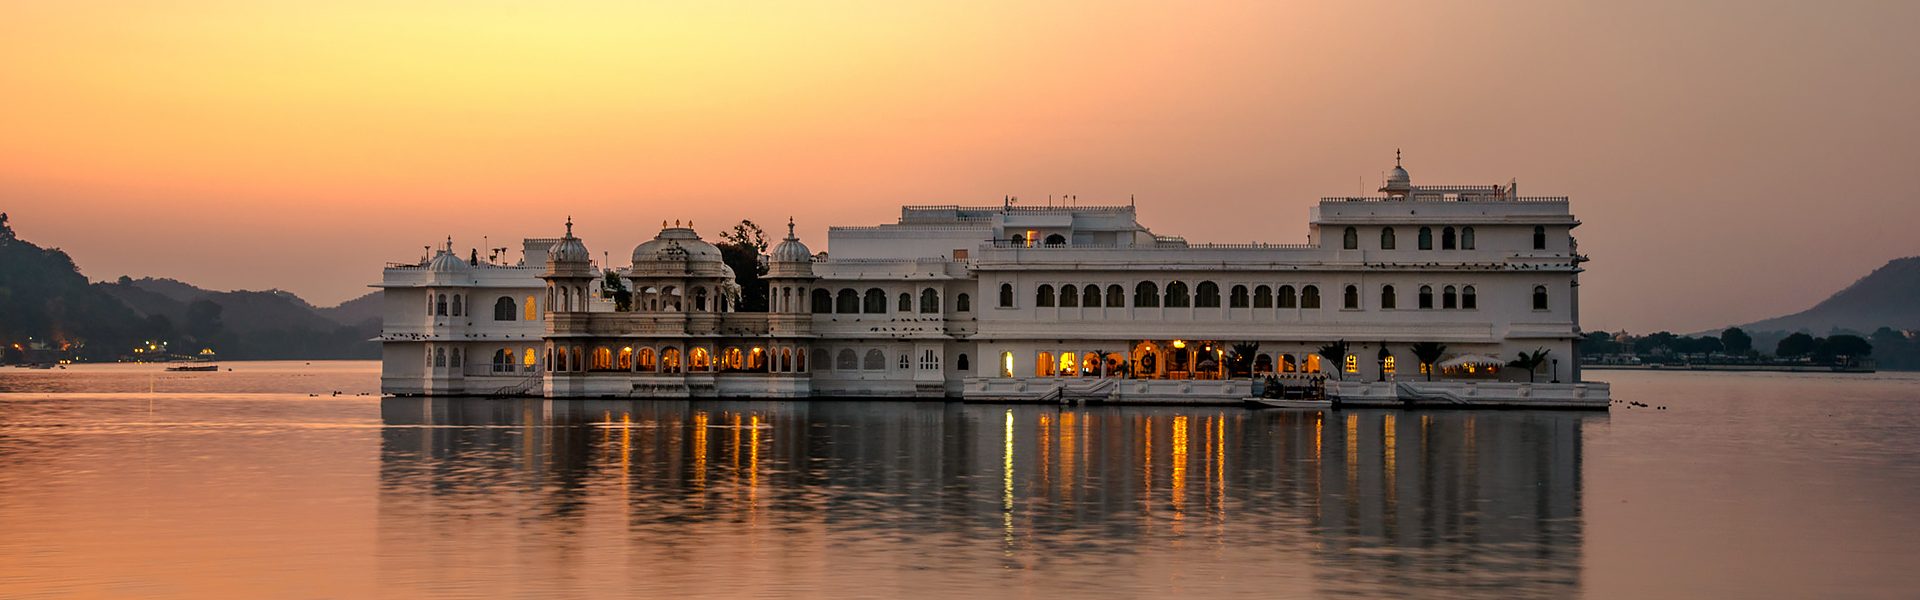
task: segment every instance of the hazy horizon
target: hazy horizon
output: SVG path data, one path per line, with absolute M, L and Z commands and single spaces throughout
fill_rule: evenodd
M 619 263 L 664 220 L 692 220 L 709 239 L 744 217 L 776 236 L 789 215 L 814 250 L 826 250 L 825 227 L 892 222 L 901 204 L 996 204 L 1008 194 L 1028 205 L 1075 193 L 1083 204 L 1121 204 L 1135 196 L 1145 226 L 1197 242 L 1302 242 L 1317 198 L 1373 190 L 1399 147 L 1416 184 L 1491 184 L 1516 179 L 1524 195 L 1570 196 L 1588 272 L 1581 277 L 1584 328 L 1695 331 L 1801 311 L 1892 259 L 1920 254 L 1920 206 L 1904 180 L 1920 149 L 1920 39 L 1905 30 L 1920 17 L 1920 3 L 1293 4 L 1180 5 L 1143 3 L 733 4 L 338 2 L 319 5 L 224 1 L 171 6 L 0 1 L 0 94 L 0 205 L 26 240 L 68 251 L 91 280 L 164 276 L 215 289 L 285 289 L 323 306 L 364 294 L 387 261 L 409 261 L 450 234 L 459 250 L 556 235 L 569 214 L 594 254 Z

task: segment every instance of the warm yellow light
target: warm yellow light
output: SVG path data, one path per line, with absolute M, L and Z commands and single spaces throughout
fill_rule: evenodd
M 1183 349 L 1186 345 L 1184 341 L 1180 340 L 1175 340 L 1172 344 L 1173 348 L 1178 349 Z

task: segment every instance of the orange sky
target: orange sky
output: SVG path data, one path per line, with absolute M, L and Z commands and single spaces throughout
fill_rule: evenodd
M 1908 178 L 1920 153 L 1919 2 L 1369 3 L 728 2 L 284 1 L 125 2 L 0 0 L 0 205 L 28 239 L 69 250 L 90 277 L 168 276 L 215 288 L 285 288 L 324 305 L 364 293 L 384 262 L 410 260 L 446 234 L 461 248 L 556 232 L 570 213 L 594 252 L 624 256 L 664 219 L 692 219 L 706 235 L 744 217 L 772 227 L 792 214 L 818 249 L 827 225 L 889 222 L 903 203 L 995 203 L 1008 193 L 1036 203 L 1055 193 L 1114 203 L 1136 194 L 1148 226 L 1196 241 L 1305 241 L 1307 209 L 1318 197 L 1375 188 L 1396 147 L 1405 148 L 1415 183 L 1490 184 L 1517 177 L 1527 195 L 1572 195 L 1582 250 L 1595 258 L 1583 282 L 1585 327 L 1694 330 L 1801 309 L 1891 258 L 1920 254 L 1920 208 Z

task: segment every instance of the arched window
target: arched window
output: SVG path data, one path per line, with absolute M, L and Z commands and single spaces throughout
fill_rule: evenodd
M 1295 289 L 1289 285 L 1279 286 L 1277 307 L 1285 309 L 1298 308 L 1298 303 Z
M 1274 308 L 1272 291 L 1270 287 L 1266 285 L 1259 285 L 1254 288 L 1252 300 L 1252 307 L 1258 309 Z
M 1441 244 L 1443 250 L 1451 250 L 1456 249 L 1456 233 L 1454 227 L 1448 226 L 1443 229 Z
M 886 296 L 885 292 L 878 288 L 870 288 L 865 292 L 863 312 L 870 314 L 883 314 L 887 311 Z
M 456 294 L 453 296 L 452 307 L 452 316 L 463 316 L 463 300 L 461 294 Z
M 592 360 L 590 367 L 591 370 L 603 371 L 612 369 L 613 361 L 613 355 L 610 349 L 605 347 L 597 347 L 593 349 L 591 356 Z
M 1418 308 L 1423 309 L 1433 309 L 1433 290 L 1431 286 L 1423 285 L 1418 289 Z
M 884 353 L 878 349 L 871 349 L 866 352 L 862 367 L 865 370 L 884 370 L 886 363 Z
M 1319 290 L 1316 285 L 1308 285 L 1303 287 L 1301 296 L 1301 308 L 1306 309 L 1317 309 L 1321 308 L 1321 302 Z
M 1100 287 L 1097 285 L 1089 284 L 1084 287 L 1082 294 L 1082 306 L 1090 308 L 1097 308 L 1101 307 Z
M 435 316 L 448 316 L 448 306 L 446 294 L 438 294 L 434 312 Z
M 859 369 L 858 357 L 856 353 L 853 349 L 842 349 L 836 354 L 835 365 L 835 370 L 850 371 Z
M 1143 281 L 1137 284 L 1134 295 L 1133 304 L 1136 307 L 1160 307 L 1160 297 L 1157 283 Z
M 1534 286 L 1532 294 L 1532 306 L 1534 310 L 1548 310 L 1548 292 L 1546 286 Z
M 703 287 L 698 287 L 694 289 L 694 310 L 697 312 L 708 312 L 708 295 L 707 288 Z
M 796 349 L 794 352 L 794 370 L 801 373 L 808 372 L 808 360 L 806 351 L 803 349 Z
M 1057 234 L 1051 234 L 1046 237 L 1044 243 L 1048 246 L 1062 246 L 1066 244 L 1066 240 L 1064 236 L 1056 233 Z
M 679 349 L 674 347 L 668 347 L 661 350 L 660 355 L 660 368 L 663 373 L 677 373 L 681 372 L 681 354 Z
M 728 347 L 721 352 L 719 363 L 720 370 L 728 372 L 741 370 L 744 365 L 744 355 L 738 347 Z
M 509 297 L 499 297 L 496 301 L 493 312 L 493 319 L 497 321 L 514 321 L 517 314 L 516 307 L 513 300 Z
M 436 348 L 434 352 L 434 367 L 446 367 L 446 355 L 445 348 Z
M 514 371 L 514 356 L 511 350 L 507 349 L 500 349 L 495 352 L 491 359 L 491 371 L 495 373 L 510 372 Z
M 697 371 L 706 372 L 712 370 L 711 351 L 705 347 L 695 347 L 689 353 L 690 359 L 689 364 L 692 370 Z
M 823 288 L 815 288 L 811 293 L 811 312 L 819 314 L 829 313 L 833 312 L 833 302 L 832 293 Z
M 1296 372 L 1298 368 L 1296 358 L 1291 354 L 1282 354 L 1281 359 L 1280 368 L 1281 372 Z
M 898 295 L 897 304 L 897 308 L 898 312 L 911 312 L 913 308 L 911 294 L 907 292 L 902 292 Z
M 1390 285 L 1386 285 L 1382 289 L 1381 293 L 1380 306 L 1383 309 L 1395 309 L 1397 305 L 1394 286 Z
M 1060 291 L 1059 304 L 1060 307 L 1078 307 L 1079 303 L 1079 292 L 1076 285 L 1063 285 Z
M 1250 306 L 1250 299 L 1248 289 L 1245 285 L 1234 285 L 1230 291 L 1228 302 L 1230 308 L 1246 308 Z
M 1014 293 L 1013 286 L 1009 283 L 1004 283 L 1000 285 L 999 294 L 999 306 L 1002 308 L 1010 308 L 1014 306 Z
M 1037 353 L 1035 364 L 1035 377 L 1046 377 L 1055 375 L 1052 353 L 1043 351 Z
M 901 370 L 907 370 L 911 368 L 911 360 L 907 353 L 903 353 L 898 356 L 897 366 Z
M 1195 305 L 1202 308 L 1216 308 L 1220 307 L 1221 303 L 1220 291 L 1217 284 L 1211 281 L 1202 281 L 1196 286 Z
M 625 371 L 633 369 L 633 361 L 634 349 L 629 346 L 621 349 L 617 356 L 617 361 L 615 368 Z
M 967 371 L 969 368 L 969 363 L 968 354 L 962 353 L 957 355 L 955 363 L 956 371 Z
M 1016 234 L 1011 237 L 1012 245 L 1016 247 L 1026 246 L 1026 239 L 1024 235 Z
M 651 372 L 655 371 L 657 367 L 655 357 L 655 351 L 651 348 L 641 348 L 637 351 L 634 366 L 634 370 L 642 372 Z
M 966 293 L 961 293 L 956 296 L 956 312 L 970 312 L 970 295 Z
M 1533 231 L 1533 249 L 1540 250 L 1546 249 L 1546 234 L 1544 226 L 1536 226 Z
M 1465 226 L 1461 232 L 1461 248 L 1467 250 L 1471 250 L 1475 249 L 1475 234 L 1473 226 Z
M 1469 285 L 1464 287 L 1462 290 L 1461 305 L 1463 309 L 1477 309 L 1477 298 L 1474 286 Z
M 1013 356 L 1011 351 L 1006 351 L 1001 353 L 1000 362 L 1000 376 L 1004 378 L 1009 378 L 1013 376 Z
M 1036 301 L 1035 303 L 1037 307 L 1053 307 L 1055 304 L 1055 291 L 1052 285 L 1042 284 L 1036 288 Z
M 524 304 L 524 312 L 525 310 L 524 320 L 533 321 L 539 319 L 539 314 L 537 308 L 535 296 L 531 295 L 526 297 Z
M 920 297 L 919 312 L 927 314 L 936 314 L 940 312 L 939 294 L 935 289 L 927 288 L 921 292 Z
M 1271 354 L 1261 353 L 1256 356 L 1253 366 L 1254 373 L 1271 373 L 1274 369 L 1273 360 Z
M 780 352 L 778 371 L 783 372 L 794 372 L 793 353 L 791 349 L 782 348 Z M 802 354 L 804 358 L 804 351 Z
M 1358 372 L 1358 359 L 1356 354 L 1348 354 L 1345 358 L 1344 364 L 1345 362 L 1344 371 L 1347 373 L 1352 374 Z
M 835 312 L 841 314 L 849 314 L 858 313 L 860 308 L 860 299 L 858 293 L 851 289 L 842 288 L 837 295 Z
M 529 372 L 534 371 L 537 365 L 538 358 L 538 354 L 534 348 L 530 347 L 524 349 L 522 360 L 522 365 L 525 371 Z
M 1345 227 L 1343 234 L 1342 249 L 1358 249 L 1358 235 L 1356 227 Z
M 1166 286 L 1165 306 L 1171 308 L 1183 308 L 1191 306 L 1191 296 L 1187 285 L 1183 282 L 1177 281 L 1173 281 Z
M 1348 285 L 1344 287 L 1343 298 L 1343 308 L 1353 310 L 1361 308 L 1357 286 L 1352 285 Z
M 1123 308 L 1125 295 L 1123 286 L 1113 284 L 1106 287 L 1106 306 L 1110 308 Z
M 1431 227 L 1420 227 L 1418 234 L 1418 249 L 1423 250 L 1433 250 L 1433 237 Z
M 1442 309 L 1453 309 L 1457 308 L 1457 292 L 1454 286 L 1448 285 L 1443 288 L 1442 305 Z
M 1390 227 L 1382 228 L 1380 236 L 1380 248 L 1384 250 L 1396 249 L 1396 242 L 1394 229 Z
M 833 365 L 829 359 L 829 355 L 826 349 L 817 348 L 812 350 L 811 356 L 811 360 L 817 369 L 826 370 L 832 370 Z
M 463 353 L 461 348 L 456 347 L 452 349 L 451 358 L 451 366 L 457 368 L 463 366 Z

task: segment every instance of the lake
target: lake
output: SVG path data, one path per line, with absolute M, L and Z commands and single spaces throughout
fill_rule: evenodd
M 913 597 L 1200 596 L 1266 597 L 1913 598 L 1920 588 L 1920 376 L 1603 371 L 1616 399 L 1652 405 L 1601 412 L 1503 411 L 1254 411 L 1233 407 L 1058 407 L 862 401 L 575 401 L 379 398 L 377 362 L 234 362 L 219 373 L 162 373 L 156 365 L 82 365 L 63 370 L 0 369 L 0 597 L 732 597 L 755 596 Z

